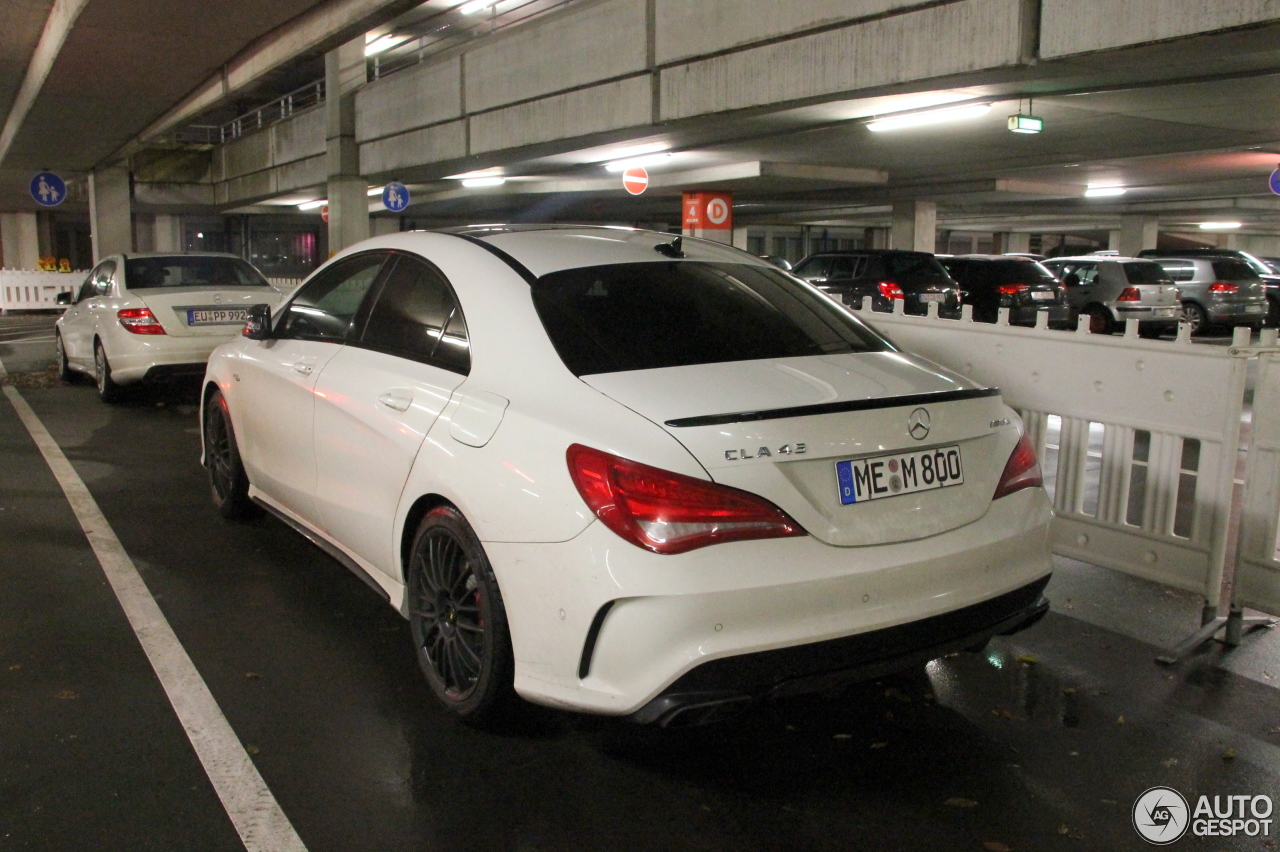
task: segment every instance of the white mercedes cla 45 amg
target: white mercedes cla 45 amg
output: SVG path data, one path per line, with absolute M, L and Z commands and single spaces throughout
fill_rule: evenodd
M 661 724 L 703 720 L 735 704 L 823 689 L 916 664 L 1028 626 L 1047 611 L 1049 509 L 1034 451 L 1000 395 L 897 347 L 814 288 L 762 260 L 718 244 L 622 228 L 495 227 L 381 236 L 344 251 L 315 273 L 275 311 L 253 309 L 243 337 L 218 348 L 209 361 L 202 408 L 204 456 L 216 505 L 230 518 L 262 505 L 344 564 L 408 617 L 419 662 L 436 697 L 458 716 L 484 721 L 517 694 L 531 702 Z
M 276 304 L 282 295 L 252 265 L 235 255 L 204 253 L 134 254 L 107 257 L 95 266 L 76 293 L 59 295 L 59 303 L 68 306 L 56 325 L 57 360 L 62 378 L 69 380 L 76 371 L 92 376 L 104 402 L 117 400 L 121 386 L 142 381 L 202 376 L 210 352 L 242 331 L 249 306 Z

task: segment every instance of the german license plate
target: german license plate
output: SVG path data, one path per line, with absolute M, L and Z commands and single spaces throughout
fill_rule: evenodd
M 845 505 L 963 484 L 963 472 L 960 447 L 954 445 L 921 451 L 886 455 L 862 459 L 836 462 L 836 469 L 841 503 Z
M 1246 312 L 1251 313 L 1262 313 L 1266 311 L 1266 305 L 1247 305 L 1246 308 Z
M 191 326 L 244 324 L 247 320 L 247 309 L 187 309 L 187 324 Z
M 1031 296 L 1033 300 L 1051 300 L 1055 298 L 1056 294 L 1052 291 L 1032 291 Z
M 1165 308 L 1156 308 L 1152 310 L 1152 317 L 1175 317 L 1178 313 L 1178 307 L 1167 307 Z
M 946 298 L 945 294 L 935 293 L 923 293 L 918 295 L 921 302 L 934 302 L 941 303 L 945 302 Z

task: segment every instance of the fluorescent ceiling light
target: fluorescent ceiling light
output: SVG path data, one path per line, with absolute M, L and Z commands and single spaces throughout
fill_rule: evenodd
M 1100 197 L 1111 197 L 1124 195 L 1127 191 L 1125 187 L 1117 185 L 1099 185 L 1089 184 L 1086 189 L 1085 193 L 1085 197 L 1089 198 Z
M 904 114 L 886 116 L 867 123 L 867 129 L 876 132 L 907 128 L 981 117 L 991 110 L 991 104 L 972 104 Z
M 472 188 L 476 188 L 498 186 L 505 183 L 506 179 L 502 177 L 480 177 L 476 178 L 468 178 L 461 181 L 462 187 Z
M 367 191 L 367 196 L 372 197 L 381 195 L 383 191 L 383 187 L 380 186 L 376 187 L 369 187 Z
M 392 34 L 388 34 L 367 42 L 364 51 L 366 57 L 378 54 L 407 41 L 409 37 Z
M 499 0 L 473 0 L 464 4 L 458 8 L 462 14 L 467 15 L 473 14 L 481 11 L 494 5 Z
M 297 206 L 299 210 L 304 211 L 320 208 L 328 203 L 327 199 L 319 199 L 298 204 Z
M 622 160 L 665 151 L 670 148 L 670 144 L 658 142 L 634 145 L 615 148 L 599 154 L 593 154 L 581 160 L 585 163 Z
M 445 180 L 461 180 L 474 178 L 495 177 L 503 176 L 503 167 L 492 167 L 490 168 L 446 176 Z
M 1199 228 L 1203 230 L 1233 230 L 1242 227 L 1242 222 L 1235 222 L 1204 222 L 1199 224 Z
M 657 153 L 643 156 L 631 157 L 606 163 L 605 167 L 608 172 L 621 172 L 634 167 L 657 165 L 669 161 L 674 155 L 670 153 Z

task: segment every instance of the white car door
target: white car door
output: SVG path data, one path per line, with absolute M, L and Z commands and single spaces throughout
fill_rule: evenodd
M 267 497 L 306 521 L 322 528 L 314 501 L 316 470 L 313 436 L 316 382 L 325 366 L 341 350 L 352 327 L 359 324 L 361 307 L 389 253 L 378 251 L 355 255 L 333 264 L 313 277 L 274 318 L 272 338 L 244 346 L 234 378 L 238 383 L 232 414 L 242 458 L 251 483 Z
M 380 285 L 363 332 L 328 363 L 316 385 L 315 434 L 318 509 L 325 530 L 353 553 L 395 577 L 398 559 L 393 525 L 402 491 L 423 440 L 455 390 L 464 380 L 470 364 L 465 322 L 456 299 L 443 273 L 415 256 L 400 252 Z
M 77 293 L 75 302 L 66 310 L 61 327 L 64 347 L 69 361 L 87 369 L 92 369 L 94 361 L 93 345 L 105 297 L 116 267 L 115 259 L 108 259 L 101 262 L 87 277 Z

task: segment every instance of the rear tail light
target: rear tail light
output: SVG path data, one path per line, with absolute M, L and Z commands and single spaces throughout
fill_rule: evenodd
M 878 283 L 878 288 L 882 297 L 892 300 L 902 300 L 905 298 L 902 290 L 898 284 L 888 281 L 883 281 Z
M 1117 299 L 1117 301 L 1141 301 L 1141 291 L 1136 287 L 1127 287 L 1122 292 Z
M 1009 457 L 992 499 L 998 499 L 1023 489 L 1043 486 L 1043 478 L 1036 454 L 1027 435 L 1023 434 Z
M 567 450 L 567 462 L 573 482 L 589 508 L 616 534 L 633 544 L 659 554 L 675 554 L 722 542 L 807 535 L 806 531 L 777 506 L 751 493 L 648 466 L 575 443 Z
M 148 307 L 140 309 L 127 309 L 119 310 L 117 314 L 120 323 L 127 331 L 136 334 L 163 335 L 167 333 Z
M 1003 285 L 998 285 L 996 289 L 998 294 L 1011 296 L 1028 292 L 1030 288 L 1024 284 L 1007 284 Z
M 1237 285 L 1229 282 L 1215 282 L 1208 288 L 1210 292 L 1225 293 L 1236 293 L 1240 290 Z

